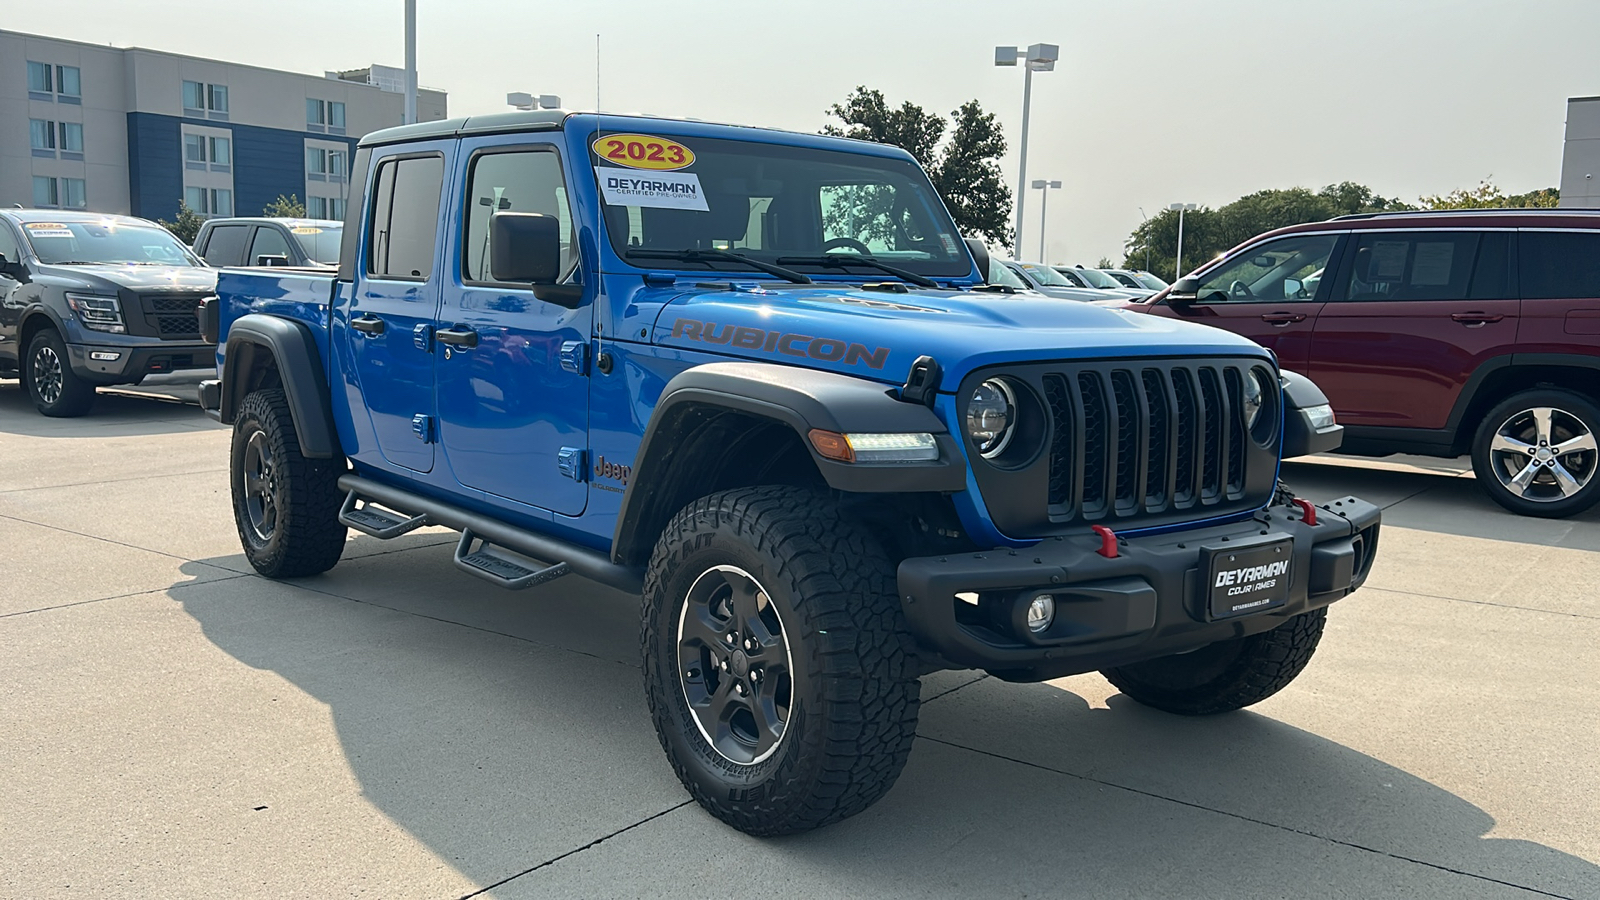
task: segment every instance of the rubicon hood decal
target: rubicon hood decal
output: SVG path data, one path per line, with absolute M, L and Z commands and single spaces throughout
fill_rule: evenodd
M 889 355 L 889 349 L 884 347 L 869 348 L 862 344 L 829 337 L 820 337 L 794 332 L 783 332 L 744 326 L 725 325 L 679 317 L 672 325 L 671 337 L 712 344 L 728 345 L 739 349 L 756 350 L 830 362 L 842 361 L 846 365 L 863 364 L 873 369 L 883 369 Z

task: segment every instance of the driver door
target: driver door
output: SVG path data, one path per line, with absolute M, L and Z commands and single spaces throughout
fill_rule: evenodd
M 1194 300 L 1173 302 L 1170 296 L 1149 310 L 1153 313 L 1216 327 L 1244 336 L 1275 352 L 1282 368 L 1304 374 L 1309 364 L 1311 339 L 1317 317 L 1325 304 L 1332 279 L 1323 277 L 1340 250 L 1347 234 L 1320 232 L 1285 236 L 1251 247 L 1200 276 L 1201 283 Z

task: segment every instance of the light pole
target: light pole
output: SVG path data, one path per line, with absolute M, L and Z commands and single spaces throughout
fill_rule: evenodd
M 1181 259 L 1183 239 L 1184 213 L 1197 208 L 1197 204 L 1191 203 L 1174 203 L 1169 205 L 1169 210 L 1178 211 L 1179 215 L 1177 242 L 1177 256 L 1175 264 L 1175 280 L 1182 277 L 1182 259 Z
M 1031 181 L 1031 187 L 1042 191 L 1041 203 L 1041 231 L 1039 240 L 1040 252 L 1038 259 L 1040 263 L 1047 263 L 1045 245 L 1045 234 L 1047 222 L 1046 214 L 1047 208 L 1048 190 L 1062 188 L 1062 182 L 1058 180 L 1054 181 L 1041 180 Z
M 1145 241 L 1146 251 L 1146 266 L 1144 271 L 1149 272 L 1150 262 L 1150 254 L 1151 250 L 1149 236 L 1147 232 Z M 1141 207 L 1136 207 L 1141 215 L 1142 222 L 1148 222 L 1148 217 Z
M 1025 77 L 1022 124 L 1019 155 L 1019 174 L 1015 220 L 1013 253 L 1016 259 L 1022 259 L 1022 229 L 1025 192 L 1028 183 L 1026 177 L 1026 165 L 1031 95 L 1031 78 L 1034 71 L 1052 71 L 1059 56 L 1059 48 L 1056 44 L 1031 44 L 1025 52 L 1014 46 L 995 47 L 995 65 L 1003 67 L 1016 66 L 1019 59 L 1025 60 Z
M 418 84 L 416 62 L 416 0 L 405 0 L 404 8 L 405 22 L 405 63 L 404 124 L 411 124 L 417 122 L 417 90 Z

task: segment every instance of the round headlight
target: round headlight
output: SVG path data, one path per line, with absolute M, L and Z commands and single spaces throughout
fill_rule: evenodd
M 1265 388 L 1262 382 L 1262 376 L 1259 370 L 1252 370 L 1243 383 L 1243 411 L 1245 416 L 1247 429 L 1254 429 L 1264 407 Z
M 1003 451 L 1011 439 L 1016 423 L 1016 398 L 1011 388 L 1001 379 L 989 379 L 980 384 L 973 392 L 967 405 L 966 416 L 967 435 L 977 447 L 984 458 L 993 458 Z

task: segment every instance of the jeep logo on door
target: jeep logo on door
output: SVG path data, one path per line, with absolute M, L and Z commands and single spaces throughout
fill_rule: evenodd
M 879 347 L 870 350 L 861 344 L 831 338 L 764 330 L 752 327 L 725 325 L 681 318 L 674 322 L 671 336 L 695 341 L 808 358 L 831 362 L 842 361 L 847 365 L 865 364 L 871 369 L 883 369 L 890 349 Z

